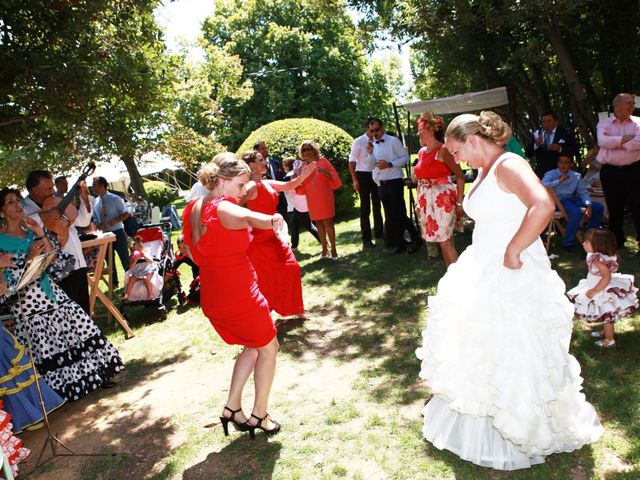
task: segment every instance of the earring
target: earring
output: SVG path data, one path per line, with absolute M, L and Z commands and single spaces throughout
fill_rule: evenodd
M 0 215 L 0 228 L 4 228 L 6 225 L 6 221 L 4 215 Z

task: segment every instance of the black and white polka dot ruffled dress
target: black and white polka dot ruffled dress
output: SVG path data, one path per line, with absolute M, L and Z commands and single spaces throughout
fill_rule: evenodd
M 12 314 L 18 319 L 14 334 L 23 345 L 27 344 L 27 329 L 30 336 L 34 357 L 39 373 L 43 375 L 50 386 L 61 396 L 69 401 L 78 400 L 107 382 L 118 372 L 124 368 L 120 357 L 115 347 L 102 334 L 98 327 L 78 304 L 74 302 L 51 280 L 55 300 L 47 296 L 39 280 L 25 287 L 22 297 L 22 315 L 17 300 L 11 304 Z M 24 264 L 24 255 L 14 254 L 14 264 Z

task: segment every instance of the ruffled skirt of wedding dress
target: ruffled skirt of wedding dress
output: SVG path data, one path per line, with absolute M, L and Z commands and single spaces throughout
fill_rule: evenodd
M 568 352 L 572 328 L 573 306 L 564 295 L 565 285 L 552 269 L 539 239 L 521 255 L 524 265 L 520 270 L 509 270 L 502 266 L 502 249 L 491 251 L 470 246 L 439 282 L 437 295 L 429 298 L 428 326 L 423 332 L 423 347 L 415 352 L 422 361 L 420 374 L 435 395 L 424 408 L 424 437 L 440 449 L 448 449 L 464 459 L 479 465 L 504 470 L 524 468 L 543 462 L 546 455 L 556 452 L 569 452 L 595 441 L 601 436 L 603 430 L 594 408 L 584 399 L 579 363 Z

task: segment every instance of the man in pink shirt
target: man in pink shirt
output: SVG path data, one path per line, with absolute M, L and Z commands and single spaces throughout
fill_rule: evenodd
M 636 238 L 640 243 L 640 117 L 632 116 L 635 106 L 634 94 L 620 93 L 614 99 L 612 103 L 614 115 L 599 122 L 597 128 L 598 143 L 600 150 L 596 159 L 603 164 L 600 174 L 603 189 L 609 212 L 609 226 L 615 235 L 619 249 L 623 247 L 625 240 L 623 229 L 624 212 L 627 202 L 630 208 L 636 231 Z

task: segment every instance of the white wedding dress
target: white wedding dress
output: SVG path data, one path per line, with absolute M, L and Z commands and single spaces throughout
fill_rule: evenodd
M 603 430 L 594 408 L 584 399 L 579 363 L 568 352 L 572 330 L 573 306 L 565 296 L 565 285 L 552 268 L 540 238 L 521 253 L 522 269 L 512 271 L 503 266 L 504 250 L 522 222 L 526 208 L 516 195 L 502 190 L 496 182 L 495 167 L 506 158 L 522 158 L 506 152 L 494 164 L 484 180 L 464 201 L 464 209 L 475 221 L 472 243 L 449 268 L 438 284 L 437 295 L 429 298 L 427 328 L 423 332 L 423 346 L 415 352 L 422 361 L 420 374 L 434 394 L 422 412 L 424 417 L 423 436 L 438 448 L 450 450 L 462 458 L 482 466 L 503 470 L 513 470 L 544 462 L 544 456 L 556 452 L 570 452 L 599 439 Z

